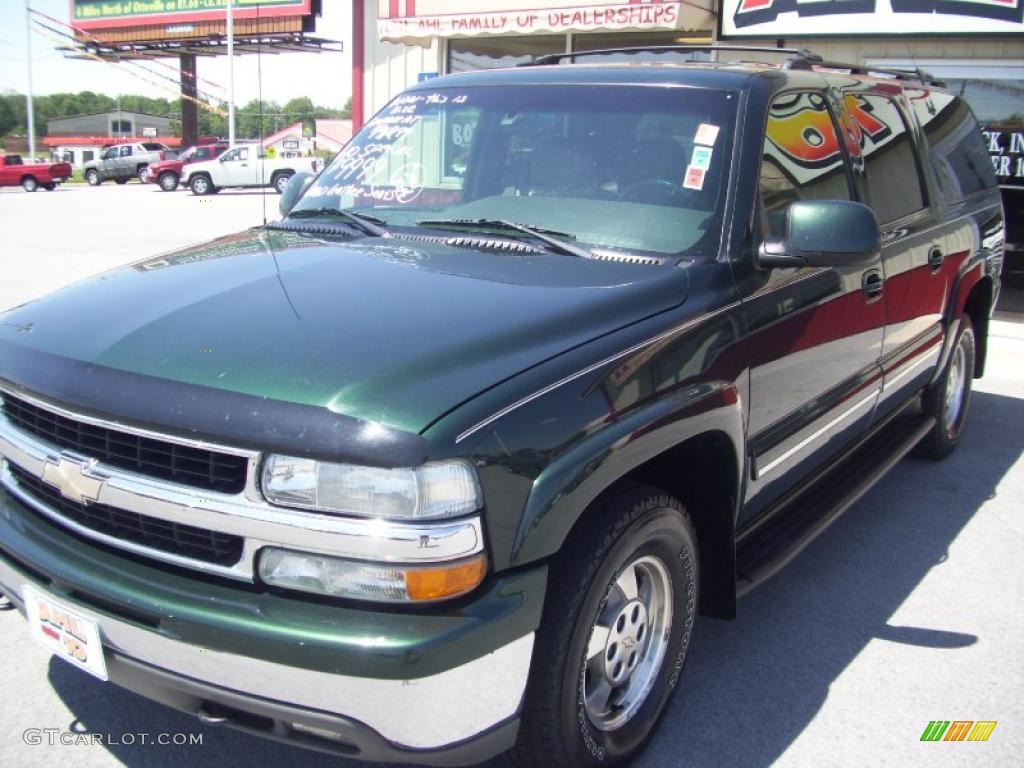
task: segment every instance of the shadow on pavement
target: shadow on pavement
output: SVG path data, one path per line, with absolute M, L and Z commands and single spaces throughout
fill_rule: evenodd
M 635 764 L 644 768 L 690 766 L 770 766 L 811 721 L 825 700 L 831 683 L 873 638 L 954 652 L 979 640 L 968 625 L 944 630 L 889 625 L 889 618 L 928 573 L 947 559 L 949 546 L 984 502 L 993 496 L 1001 479 L 1024 450 L 1024 400 L 976 392 L 971 399 L 969 423 L 959 450 L 942 464 L 912 457 L 905 460 L 786 569 L 740 603 L 737 621 L 700 620 L 683 684 L 648 751 Z M 50 663 L 49 680 L 57 693 L 78 719 L 67 728 L 88 733 L 202 733 L 202 746 L 111 745 L 106 748 L 126 766 L 214 766 L 228 768 L 258 765 L 323 768 L 326 759 L 339 768 L 355 768 L 366 764 L 331 758 L 223 729 L 202 726 L 197 720 L 96 680 L 55 659 Z M 507 764 L 500 758 L 487 764 L 493 768 Z

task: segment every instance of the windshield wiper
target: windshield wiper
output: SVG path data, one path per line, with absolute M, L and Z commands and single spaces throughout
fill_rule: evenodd
M 365 234 L 378 238 L 389 237 L 390 233 L 380 225 L 386 223 L 379 219 L 351 211 L 325 207 L 302 209 L 290 212 L 286 218 L 292 219 L 315 218 L 339 218 L 360 230 Z
M 476 229 L 509 231 L 522 233 L 532 237 L 546 244 L 552 249 L 567 255 L 583 258 L 595 258 L 594 254 L 587 249 L 565 241 L 561 237 L 573 237 L 567 233 L 525 225 L 501 219 L 456 219 L 442 220 L 423 220 L 416 223 L 420 226 L 431 227 L 445 227 L 463 229 Z

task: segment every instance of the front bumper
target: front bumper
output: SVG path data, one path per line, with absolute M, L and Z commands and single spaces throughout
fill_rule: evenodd
M 99 623 L 110 681 L 211 722 L 217 722 L 312 747 L 364 759 L 449 765 L 471 764 L 507 749 L 514 743 L 546 581 L 544 567 L 494 580 L 475 597 L 425 614 L 399 610 L 383 611 L 274 593 L 143 562 L 76 538 L 0 491 L 0 590 L 22 609 L 21 589 L 27 584 Z

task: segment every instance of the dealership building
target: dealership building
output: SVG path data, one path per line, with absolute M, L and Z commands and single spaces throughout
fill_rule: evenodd
M 354 0 L 354 105 L 357 123 L 373 114 L 395 95 L 419 80 L 439 74 L 522 63 L 546 54 L 620 47 L 721 43 L 759 46 L 808 48 L 829 60 L 882 67 L 921 68 L 965 93 L 982 122 L 1005 125 L 1024 118 L 1024 0 L 712 0 L 603 2 L 599 0 L 476 0 L 462 3 L 449 0 Z

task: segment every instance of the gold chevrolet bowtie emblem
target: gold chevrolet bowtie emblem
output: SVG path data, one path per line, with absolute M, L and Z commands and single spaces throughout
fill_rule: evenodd
M 45 465 L 42 480 L 58 489 L 65 498 L 80 504 L 86 501 L 97 501 L 104 481 L 86 474 L 95 464 L 95 460 L 82 460 L 60 456 L 55 464 L 50 459 Z

